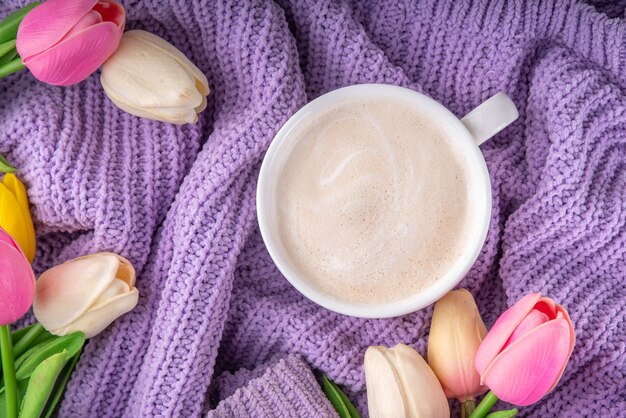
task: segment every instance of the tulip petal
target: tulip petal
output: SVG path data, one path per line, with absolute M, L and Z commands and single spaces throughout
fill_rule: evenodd
M 23 226 L 24 228 L 22 232 L 24 242 L 20 242 L 20 244 L 29 261 L 32 263 L 36 250 L 35 233 L 29 206 L 27 191 L 23 184 L 14 174 L 8 173 L 3 178 L 2 182 L 12 193 L 20 207 L 23 220 Z M 1 221 L 0 225 L 4 225 Z M 0 219 L 2 216 L 0 213 Z
M 25 60 L 33 56 L 41 53 L 55 45 L 71 30 L 73 26 L 95 6 L 98 0 L 48 0 L 36 7 L 25 16 L 19 27 L 17 37 L 17 49 L 21 57 Z
M 393 349 L 384 351 L 385 355 L 394 366 L 396 374 L 399 378 L 404 393 L 405 405 L 408 417 L 423 418 L 450 418 L 449 403 L 435 374 L 419 353 L 409 346 L 402 344 L 398 344 Z
M 56 266 L 48 270 L 41 275 L 37 282 L 35 298 L 33 305 L 33 310 L 36 317 L 41 324 L 50 331 L 62 328 L 73 322 L 89 309 L 115 278 L 120 262 L 119 256 L 109 253 L 101 253 L 75 259 Z
M 125 26 L 125 10 L 123 6 L 119 3 L 115 1 L 111 0 L 100 0 L 93 8 L 93 10 L 98 12 L 102 17 L 103 21 L 107 21 L 115 23 L 122 33 Z
M 520 338 L 526 333 L 546 322 L 550 320 L 546 314 L 533 308 L 529 313 L 515 329 L 513 333 L 510 337 L 506 344 L 504 345 L 503 349 L 510 345 L 514 342 Z
M 80 331 L 84 332 L 86 338 L 91 338 L 99 333 L 120 316 L 134 309 L 138 302 L 138 290 L 134 288 L 129 291 L 113 298 L 106 303 L 90 310 L 73 322 L 61 328 L 50 330 L 51 333 L 57 335 L 66 335 L 76 331 Z
M 197 89 L 195 79 L 170 55 L 149 43 L 141 39 L 128 36 L 131 31 L 123 36 L 117 51 L 103 66 L 101 81 L 107 94 L 114 97 L 118 101 L 134 109 L 159 108 L 187 108 L 194 109 L 202 104 L 203 96 Z
M 475 355 L 487 331 L 471 293 L 464 289 L 459 289 L 448 293 L 435 304 L 428 341 L 428 363 L 441 383 L 447 398 L 455 398 L 462 402 L 468 399 L 474 399 L 478 395 L 484 393 L 487 389 L 480 385 L 480 377 L 475 369 L 474 362 Z
M 95 25 L 103 22 L 102 16 L 97 11 L 91 10 L 78 21 L 64 37 L 63 39 L 67 39 L 88 28 Z
M 202 73 L 198 67 L 179 50 L 171 44 L 163 39 L 149 32 L 141 30 L 133 30 L 126 32 L 125 36 L 146 42 L 158 49 L 174 58 L 197 82 L 197 88 L 203 96 L 207 96 L 210 92 L 207 79 L 204 73 Z
M 116 278 L 124 282 L 130 288 L 134 286 L 136 278 L 136 273 L 134 268 L 130 261 L 125 258 L 115 254 L 118 258 L 120 262 L 117 274 L 116 273 Z
M 203 95 L 202 102 L 199 106 L 195 108 L 195 112 L 198 113 L 199 113 L 205 110 L 208 104 L 207 97 Z
M 130 287 L 123 281 L 117 278 L 110 283 L 110 284 L 98 298 L 91 307 L 90 310 L 98 309 L 108 303 L 114 298 L 130 291 Z
M 531 293 L 521 299 L 501 315 L 485 337 L 476 354 L 475 364 L 478 372 L 482 376 L 484 371 L 498 354 L 504 346 L 516 328 L 520 323 L 532 309 L 541 296 L 540 293 Z
M 569 357 L 570 341 L 569 325 L 565 319 L 557 319 L 539 326 L 522 337 L 499 354 L 484 372 L 483 381 L 496 395 L 501 400 L 517 405 L 526 406 L 536 402 L 544 396 L 553 387 Z
M 573 324 L 566 309 L 560 305 L 556 305 L 557 319 L 563 318 L 567 323 L 569 328 L 570 340 L 568 359 L 571 355 L 573 351 L 576 339 L 575 331 L 573 327 Z M 549 390 L 550 391 L 555 387 L 563 374 L 567 364 L 565 361 L 557 378 Z
M 183 108 L 162 109 L 156 108 L 148 108 L 144 109 L 131 106 L 120 101 L 107 89 L 105 82 L 101 80 L 106 94 L 113 103 L 122 110 L 128 113 L 136 116 L 153 120 L 168 122 L 174 124 L 179 124 L 196 123 L 198 119 L 195 109 Z
M 29 212 L 25 212 L 12 191 L 3 183 L 0 183 L 0 225 L 17 243 L 30 262 L 34 256 L 35 249 L 34 238 L 34 232 L 32 228 L 32 223 Z
M 10 173 L 4 176 L 2 182 L 13 194 L 15 196 L 18 203 L 23 210 L 29 210 L 29 207 L 26 190 L 23 184 L 18 179 L 14 174 Z
M 35 77 L 44 82 L 55 85 L 68 86 L 84 80 L 102 65 L 116 50 L 121 36 L 115 24 L 108 22 L 104 22 L 88 28 L 70 38 L 63 41 L 46 51 L 30 59 L 24 61 L 24 63 Z
M 32 269 L 18 245 L 10 235 L 0 228 L 0 260 L 0 272 L 2 272 L 2 278 L 0 281 L 0 313 L 0 325 L 10 324 L 14 322 L 27 312 L 32 304 L 35 286 L 35 277 Z
M 551 298 L 547 297 L 541 297 L 533 308 L 546 314 L 550 320 L 555 319 L 557 312 L 556 308 L 556 304 Z
M 369 414 L 371 418 L 397 417 L 403 417 L 408 416 L 403 397 L 404 393 L 399 378 L 396 373 L 394 368 L 389 361 L 382 350 L 388 350 L 384 347 L 369 347 L 365 353 L 364 366 L 367 390 L 367 401 Z

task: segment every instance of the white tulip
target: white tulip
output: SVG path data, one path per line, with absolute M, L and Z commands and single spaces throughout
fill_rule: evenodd
M 142 117 L 176 124 L 195 123 L 198 119 L 197 114 L 206 108 L 209 91 L 207 78 L 184 54 L 162 38 L 142 30 L 133 30 L 124 33 L 117 50 L 103 65 L 100 80 L 106 94 L 119 108 L 131 114 Z
M 448 402 L 439 381 L 424 359 L 412 348 L 403 344 L 399 344 L 390 349 L 380 346 L 369 347 L 366 352 L 364 363 L 367 392 L 368 409 L 370 418 L 449 418 L 450 414 Z
M 64 335 L 81 330 L 88 339 L 97 335 L 119 316 L 132 310 L 138 302 L 138 292 L 135 286 L 135 271 L 131 263 L 125 258 L 113 253 L 98 253 L 71 260 L 47 270 L 37 279 L 33 308 L 36 319 L 51 333 L 57 335 Z

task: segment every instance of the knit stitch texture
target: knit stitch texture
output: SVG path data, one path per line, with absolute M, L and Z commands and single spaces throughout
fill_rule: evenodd
M 199 124 L 179 127 L 137 118 L 118 110 L 106 97 L 95 74 L 79 85 L 67 88 L 43 85 L 25 71 L 0 81 L 0 151 L 19 167 L 29 190 L 38 238 L 36 271 L 89 252 L 112 251 L 130 258 L 138 270 L 139 306 L 87 344 L 61 406 L 60 417 L 183 417 L 210 416 L 328 416 L 333 414 L 312 373 L 325 373 L 348 393 L 362 413 L 367 413 L 362 357 L 367 346 L 409 343 L 424 355 L 432 308 L 394 319 L 368 320 L 345 317 L 320 308 L 296 292 L 275 268 L 260 238 L 255 217 L 255 184 L 263 154 L 276 131 L 302 104 L 334 88 L 364 82 L 393 83 L 427 93 L 461 117 L 497 91 L 509 93 L 521 112 L 519 120 L 482 146 L 493 184 L 493 212 L 488 236 L 480 257 L 461 284 L 473 293 L 488 326 L 505 309 L 529 291 L 541 291 L 568 308 L 579 340 L 560 384 L 544 400 L 522 410 L 520 417 L 618 417 L 626 410 L 626 49 L 625 2 L 578 3 L 572 0 L 384 0 L 223 0 L 127 0 L 128 28 L 144 28 L 170 41 L 190 57 L 207 76 L 213 91 Z M 0 1 L 0 18 L 26 2 L 22 0 Z

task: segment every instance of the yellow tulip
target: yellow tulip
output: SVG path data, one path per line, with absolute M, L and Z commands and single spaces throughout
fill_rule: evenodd
M 0 184 L 0 227 L 10 234 L 19 245 L 30 262 L 34 259 L 36 245 L 35 242 L 35 233 L 30 213 L 28 199 L 26 190 L 22 182 L 13 174 L 6 173 Z

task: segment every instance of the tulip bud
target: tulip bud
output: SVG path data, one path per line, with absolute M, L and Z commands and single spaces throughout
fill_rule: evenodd
M 399 344 L 390 349 L 380 346 L 369 347 L 365 354 L 364 366 L 367 390 L 368 410 L 371 418 L 399 418 L 403 417 L 418 418 L 449 418 L 450 414 L 448 402 L 437 378 L 423 358 L 412 348 L 403 344 Z
M 428 345 L 428 362 L 438 378 L 448 398 L 455 398 L 462 402 L 466 401 L 486 392 L 486 388 L 480 385 L 480 377 L 476 371 L 474 364 L 476 352 L 487 331 L 471 293 L 464 289 L 450 292 L 436 303 L 431 324 Z
M 117 48 L 124 29 L 125 21 L 125 10 L 120 4 L 112 0 L 48 0 L 27 13 L 18 29 L 16 47 L 25 65 L 37 79 L 50 84 L 65 86 L 78 83 L 86 78 L 105 62 Z
M 481 383 L 489 387 L 497 397 L 507 402 L 522 406 L 526 406 L 536 402 L 553 389 L 560 379 L 573 350 L 575 339 L 573 324 L 566 310 L 551 299 L 534 292 L 524 297 L 500 316 L 481 344 L 476 355 L 475 364 L 481 378 Z
M 35 251 L 35 233 L 30 213 L 28 199 L 26 190 L 23 184 L 14 174 L 9 173 L 5 174 L 0 185 L 0 225 L 19 245 L 30 263 L 34 259 Z
M 99 333 L 118 317 L 134 308 L 138 300 L 138 292 L 135 286 L 135 272 L 131 263 L 123 257 L 112 253 L 98 253 L 71 260 L 50 269 L 43 273 L 37 281 L 33 310 L 38 321 L 51 333 L 57 335 L 64 335 L 81 330 L 88 339 Z
M 35 286 L 35 277 L 31 266 L 20 247 L 10 235 L 1 228 L 0 229 L 0 326 L 13 323 L 28 311 L 33 301 L 33 297 Z
M 137 116 L 176 124 L 195 123 L 198 119 L 197 114 L 205 109 L 207 104 L 206 97 L 209 93 L 208 81 L 203 73 L 181 52 L 169 43 L 157 36 L 143 30 L 133 30 L 125 33 L 116 52 L 102 67 L 101 82 L 106 94 L 120 109 Z

